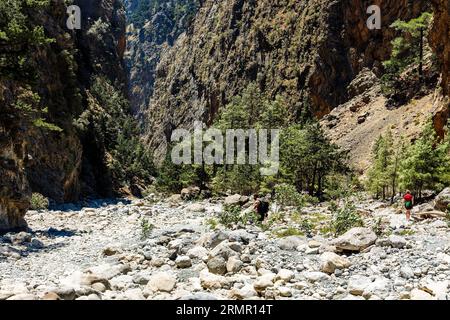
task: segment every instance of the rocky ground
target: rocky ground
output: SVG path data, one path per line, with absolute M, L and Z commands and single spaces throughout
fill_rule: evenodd
M 206 200 L 198 202 L 182 202 L 179 196 L 157 201 L 139 200 L 129 202 L 97 201 L 82 205 L 69 205 L 50 211 L 30 211 L 27 215 L 30 232 L 10 233 L 0 237 L 0 300 L 39 299 L 133 299 L 400 299 L 450 299 L 450 228 L 445 216 L 428 215 L 426 219 L 408 224 L 396 208 L 380 202 L 362 200 L 358 205 L 358 211 L 365 221 L 365 228 L 354 228 L 337 239 L 326 231 L 331 217 L 326 205 L 307 207 L 301 216 L 287 214 L 268 227 L 262 228 L 250 224 L 226 228 L 217 223 L 223 200 Z M 309 237 L 293 232 L 306 217 L 314 229 Z M 229 202 L 239 200 L 239 195 L 224 200 Z M 371 230 L 382 229 L 378 235 Z

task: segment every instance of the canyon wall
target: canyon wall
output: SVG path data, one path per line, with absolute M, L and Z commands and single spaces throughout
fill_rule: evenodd
M 147 142 L 159 161 L 163 159 L 171 133 L 177 127 L 190 127 L 196 119 L 211 124 L 220 108 L 226 105 L 234 96 L 239 95 L 250 82 L 254 82 L 271 97 L 282 94 L 289 105 L 292 114 L 299 120 L 308 115 L 313 115 L 320 118 L 350 98 L 347 87 L 363 68 L 368 68 L 379 76 L 381 72 L 381 62 L 389 57 L 392 39 L 395 35 L 389 26 L 397 19 L 407 20 L 416 16 L 430 5 L 427 1 L 389 0 L 380 1 L 354 0 L 331 1 L 327 0 L 292 1 L 284 0 L 270 1 L 266 0 L 254 1 L 233 0 L 229 1 L 208 0 L 203 3 L 192 25 L 171 48 L 166 48 L 157 69 L 154 90 L 146 115 Z M 372 3 L 381 6 L 382 26 L 380 30 L 369 30 L 365 24 L 368 18 L 367 9 Z
M 120 0 L 76 0 L 72 3 L 80 6 L 82 14 L 81 30 L 70 30 L 66 27 L 67 13 L 64 1 L 52 0 L 47 8 L 31 8 L 22 10 L 29 21 L 25 22 L 31 28 L 42 26 L 46 37 L 54 40 L 44 44 L 24 48 L 28 51 L 27 63 L 32 70 L 33 78 L 24 76 L 18 77 L 16 72 L 10 77 L 4 71 L 0 76 L 0 230 L 25 227 L 24 215 L 29 206 L 31 193 L 38 192 L 57 202 L 76 201 L 82 195 L 101 195 L 109 193 L 111 188 L 108 184 L 107 174 L 104 169 L 104 150 L 96 149 L 89 139 L 89 135 L 80 133 L 73 124 L 88 107 L 88 93 L 94 75 L 108 78 L 120 92 L 126 93 L 126 75 L 122 60 L 125 49 L 125 20 L 124 9 Z M 39 108 L 48 110 L 43 116 L 46 122 L 58 127 L 58 130 L 49 130 L 46 125 L 36 126 L 17 105 L 27 103 L 39 96 Z M 5 54 L 13 54 L 13 47 L 4 44 Z

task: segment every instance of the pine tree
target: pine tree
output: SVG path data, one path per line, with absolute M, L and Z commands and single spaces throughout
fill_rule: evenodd
M 392 49 L 391 58 L 383 63 L 386 70 L 386 72 L 382 79 L 384 84 L 385 91 L 389 91 L 392 90 L 393 84 L 401 73 L 409 67 L 413 65 L 418 67 L 419 80 L 422 81 L 423 75 L 423 70 L 424 54 L 426 47 L 426 41 L 427 33 L 432 17 L 432 13 L 424 12 L 417 18 L 407 21 L 397 20 L 391 25 L 398 33 L 399 31 L 401 35 L 392 41 Z
M 318 123 L 311 123 L 302 127 L 297 125 L 291 126 L 283 130 L 280 138 L 281 162 L 281 174 L 282 180 L 295 186 L 299 192 L 306 191 L 312 196 L 322 197 L 326 178 L 333 173 L 338 172 L 345 173 L 348 169 L 345 163 L 346 156 L 342 151 L 327 138 L 323 130 Z
M 372 154 L 372 166 L 368 172 L 367 186 L 370 192 L 383 199 L 387 198 L 389 191 L 391 191 L 391 200 L 395 195 L 398 177 L 398 170 L 401 152 L 398 148 L 398 146 L 394 141 L 391 130 L 387 130 L 385 135 L 381 135 L 376 141 L 373 147 Z
M 223 109 L 215 123 L 214 127 L 221 129 L 225 134 L 225 130 L 232 129 L 280 129 L 287 125 L 289 119 L 289 115 L 287 105 L 282 97 L 278 96 L 273 100 L 270 99 L 260 91 L 256 83 L 252 83 L 243 91 L 242 95 L 234 97 L 231 102 Z M 267 184 L 268 180 L 260 174 L 261 165 L 224 165 L 219 168 L 215 167 L 215 172 L 213 180 L 213 188 L 218 192 L 222 192 L 230 190 L 244 194 L 248 194 L 258 192 L 262 187 L 267 191 Z M 245 144 L 248 146 L 248 137 Z M 273 181 L 270 185 L 274 185 Z
M 422 197 L 423 191 L 427 189 L 438 190 L 447 182 L 448 173 L 450 169 L 449 146 L 448 139 L 441 143 L 439 143 L 437 135 L 434 129 L 431 119 L 424 129 L 419 138 L 414 144 L 408 147 L 405 157 L 401 163 L 400 176 L 401 188 L 413 190 L 419 199 Z

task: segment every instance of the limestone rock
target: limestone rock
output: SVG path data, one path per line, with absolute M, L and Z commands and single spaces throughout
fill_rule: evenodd
M 259 295 L 252 285 L 248 284 L 246 284 L 246 285 L 239 289 L 235 288 L 232 289 L 229 294 L 230 298 L 234 299 L 243 300 L 255 298 Z
M 37 300 L 37 297 L 35 295 L 27 293 L 22 293 L 24 294 L 20 294 L 14 295 L 5 300 L 23 300 L 27 301 L 32 300 Z
M 288 237 L 281 239 L 278 242 L 280 249 L 288 251 L 293 251 L 297 249 L 297 247 L 298 247 L 304 243 L 304 242 L 303 238 L 296 236 L 288 236 Z
M 377 238 L 376 234 L 371 230 L 367 228 L 357 227 L 359 228 L 354 228 L 350 230 L 343 235 L 334 240 L 333 243 L 338 251 L 352 251 L 359 252 L 374 244 L 376 242 Z
M 220 256 L 218 256 L 211 258 L 207 263 L 208 271 L 214 274 L 222 275 L 226 274 L 227 270 L 227 262 L 224 258 Z
M 200 188 L 198 187 L 190 187 L 182 189 L 181 194 L 181 198 L 186 201 L 193 200 L 198 198 L 200 194 Z
M 192 203 L 194 204 L 190 204 L 187 208 L 187 210 L 188 210 L 192 212 L 205 212 L 205 208 L 202 204 L 198 203 Z
M 407 242 L 403 237 L 395 235 L 391 235 L 388 240 L 390 245 L 395 248 L 401 249 L 407 246 Z
M 285 282 L 288 282 L 294 279 L 295 275 L 293 271 L 285 269 L 280 269 L 276 277 L 276 280 L 281 280 Z
M 61 297 L 59 297 L 56 293 L 52 292 L 47 292 L 49 293 L 44 294 L 41 299 L 44 300 L 56 301 L 57 300 L 62 300 Z
M 182 269 L 184 268 L 188 268 L 192 266 L 192 262 L 190 258 L 187 256 L 178 256 L 175 262 L 177 266 L 177 267 Z
M 208 270 L 203 270 L 200 274 L 200 280 L 201 286 L 205 289 L 219 289 L 221 288 L 228 283 L 227 279 L 225 277 L 208 272 Z
M 331 274 L 332 272 L 333 274 L 336 269 L 345 269 L 351 266 L 351 263 L 349 259 L 345 257 L 341 256 L 338 255 L 332 252 L 326 252 L 322 254 L 320 258 L 321 262 L 321 271 L 327 273 Z
M 270 273 L 259 277 L 260 278 L 257 278 L 253 285 L 254 289 L 258 292 L 260 292 L 264 290 L 269 287 L 271 287 L 275 284 L 273 282 L 275 278 L 275 275 L 271 273 Z
M 187 255 L 192 259 L 202 259 L 208 255 L 208 250 L 205 248 L 201 246 L 195 246 L 187 251 Z
M 413 300 L 434 300 L 431 294 L 419 289 L 413 289 L 410 294 L 410 299 Z
M 235 273 L 240 271 L 243 265 L 243 263 L 241 260 L 234 256 L 231 256 L 228 260 L 226 266 L 227 271 L 230 273 Z
M 321 272 L 317 272 L 314 271 L 310 272 L 304 272 L 304 276 L 308 281 L 313 282 L 317 282 L 326 281 L 330 280 L 330 276 L 328 274 Z
M 436 210 L 446 212 L 449 207 L 450 203 L 450 188 L 446 188 L 436 197 L 434 207 Z
M 230 196 L 229 196 L 224 199 L 224 205 L 240 205 L 241 195 L 237 194 L 235 194 Z
M 351 276 L 348 282 L 348 290 L 350 294 L 357 296 L 361 296 L 371 282 L 369 278 L 365 276 L 358 275 L 354 275 L 352 276 Z
M 165 272 L 158 272 L 150 277 L 147 286 L 150 290 L 157 291 L 166 292 L 171 293 L 175 287 L 176 283 L 176 277 L 172 274 Z

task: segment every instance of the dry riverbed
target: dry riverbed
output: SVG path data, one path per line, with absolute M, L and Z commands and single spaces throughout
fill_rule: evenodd
M 365 200 L 357 206 L 365 221 L 365 228 L 357 228 L 338 238 L 325 233 L 330 216 L 326 206 L 306 207 L 302 216 L 312 222 L 314 230 L 309 238 L 303 235 L 288 235 L 296 228 L 299 218 L 294 215 L 287 215 L 272 226 L 262 229 L 251 224 L 230 230 L 214 223 L 222 209 L 223 200 L 206 200 L 198 202 L 180 202 L 167 199 L 159 201 L 93 201 L 84 205 L 67 205 L 52 211 L 30 211 L 27 215 L 30 232 L 10 233 L 0 237 L 0 299 L 190 299 L 444 299 L 450 299 L 450 228 L 445 218 L 422 220 L 408 225 L 396 209 L 380 202 Z M 383 223 L 384 233 L 378 236 L 372 231 L 378 221 Z

